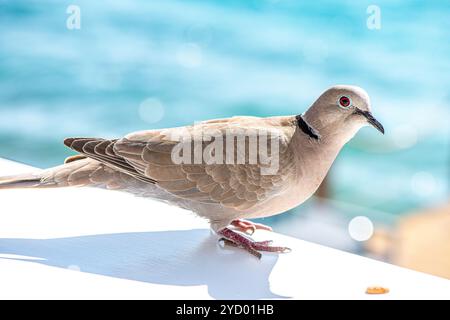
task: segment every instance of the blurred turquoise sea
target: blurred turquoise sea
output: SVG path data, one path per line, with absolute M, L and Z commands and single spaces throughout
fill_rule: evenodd
M 366 25 L 368 7 L 373 1 L 293 1 L 289 0 L 211 1 L 136 1 L 42 1 L 0 0 L 0 156 L 41 167 L 57 165 L 72 152 L 61 144 L 67 136 L 89 136 L 118 137 L 132 131 L 189 124 L 201 120 L 238 115 L 264 116 L 298 114 L 304 111 L 324 89 L 334 84 L 354 84 L 365 88 L 371 96 L 374 113 L 387 129 L 384 137 L 371 128 L 364 128 L 343 150 L 330 173 L 331 195 L 334 199 L 393 214 L 402 214 L 418 208 L 431 206 L 448 200 L 450 97 L 450 1 L 375 1 L 381 10 L 381 30 L 369 30 Z M 81 9 L 81 30 L 70 30 L 66 27 L 67 7 L 73 3 Z

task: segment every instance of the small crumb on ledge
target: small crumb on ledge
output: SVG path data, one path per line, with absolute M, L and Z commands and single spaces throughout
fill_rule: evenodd
M 390 289 L 379 286 L 371 286 L 366 289 L 366 294 L 384 294 L 389 293 L 389 290 Z

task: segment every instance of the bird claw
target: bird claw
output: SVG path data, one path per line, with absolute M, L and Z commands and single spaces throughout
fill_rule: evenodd
M 267 241 L 262 241 L 254 242 L 255 245 L 260 245 L 264 246 L 267 245 L 271 245 L 273 242 L 273 240 L 265 240 Z
M 272 231 L 272 227 L 261 224 L 242 219 L 238 219 L 231 222 L 231 225 L 235 227 L 240 231 L 245 233 L 249 235 L 253 235 L 254 234 L 256 230 L 261 230 Z
M 220 238 L 219 241 L 219 243 L 222 248 L 229 247 L 236 247 L 244 249 L 259 259 L 261 259 L 262 255 L 261 253 L 251 247 L 247 247 L 242 245 L 240 245 L 228 239 L 224 238 Z
M 232 241 L 222 237 L 218 241 L 220 246 L 223 248 L 227 246 L 234 247 L 238 247 L 238 245 Z
M 273 240 L 261 241 L 253 241 L 242 235 L 228 228 L 225 228 L 218 233 L 224 236 L 218 240 L 222 247 L 228 246 L 242 248 L 259 259 L 261 259 L 262 255 L 260 251 L 280 253 L 287 253 L 293 251 L 289 248 L 285 247 L 271 246 Z

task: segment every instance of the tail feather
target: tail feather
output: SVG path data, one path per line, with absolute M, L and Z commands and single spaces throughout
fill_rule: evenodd
M 27 188 L 31 188 L 47 186 L 43 184 L 41 184 L 41 178 L 38 176 L 30 174 L 26 175 L 12 176 L 4 177 L 0 177 L 0 189 L 6 189 Z
M 88 163 L 90 160 L 80 157 L 74 158 L 69 160 L 66 164 L 40 171 L 36 172 L 10 176 L 0 177 L 0 189 L 40 188 L 63 187 L 74 185 L 82 185 L 82 183 L 77 179 L 71 183 L 71 175 L 76 172 Z
M 105 186 L 108 188 L 118 188 L 118 184 L 122 184 L 121 172 L 108 167 L 98 161 L 81 156 L 77 156 L 70 159 L 65 164 L 38 172 L 13 176 L 0 177 L 0 189 L 39 188 L 93 186 Z

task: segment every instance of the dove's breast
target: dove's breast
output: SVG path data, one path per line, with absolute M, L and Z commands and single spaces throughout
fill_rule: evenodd
M 324 179 L 342 146 L 342 144 L 335 141 L 324 140 L 314 140 L 304 135 L 295 133 L 290 145 L 293 157 L 292 161 L 295 168 L 291 178 L 286 181 L 286 188 L 279 194 L 258 205 L 252 212 L 248 212 L 247 218 L 266 217 L 282 213 L 295 207 L 303 203 L 313 195 Z

